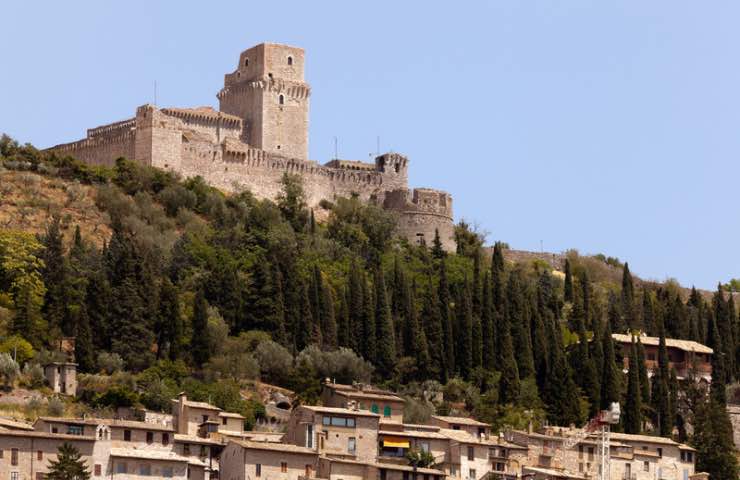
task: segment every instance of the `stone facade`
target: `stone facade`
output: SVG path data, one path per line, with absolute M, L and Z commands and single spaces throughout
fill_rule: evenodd
M 218 94 L 219 111 L 209 107 L 187 108 L 158 108 L 152 105 L 139 106 L 134 117 L 88 130 L 86 139 L 51 147 L 57 154 L 70 155 L 90 164 L 112 166 L 120 156 L 140 163 L 176 172 L 185 177 L 201 176 L 207 183 L 226 191 L 250 190 L 258 198 L 275 199 L 281 189 L 281 179 L 285 173 L 298 174 L 302 178 L 309 206 L 317 207 L 320 201 L 355 195 L 365 201 L 373 201 L 399 214 L 398 233 L 413 243 L 430 243 L 438 230 L 446 250 L 454 250 L 452 200 L 448 193 L 429 189 L 408 190 L 408 158 L 395 153 L 380 154 L 373 163 L 335 159 L 323 165 L 308 158 L 308 123 L 310 87 L 304 80 L 305 53 L 302 49 L 284 45 L 264 43 L 242 52 L 236 70 L 225 75 L 223 87 Z

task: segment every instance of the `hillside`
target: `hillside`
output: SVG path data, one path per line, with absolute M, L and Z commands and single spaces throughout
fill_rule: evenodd
M 582 424 L 615 400 L 624 405 L 626 419 L 621 428 L 630 433 L 648 432 L 692 442 L 712 433 L 721 418 L 704 414 L 727 399 L 706 394 L 706 385 L 678 379 L 667 361 L 652 377 L 623 374 L 623 356 L 643 353 L 620 350 L 609 333 L 629 330 L 705 343 L 715 350 L 712 392 L 721 392 L 740 376 L 740 322 L 734 300 L 721 289 L 708 300 L 673 283 L 656 284 L 632 278 L 628 265 L 614 259 L 566 254 L 559 271 L 538 257 L 507 263 L 505 246 L 499 242 L 486 256 L 482 238 L 462 222 L 456 228 L 457 254 L 445 253 L 437 237 L 431 245 L 412 245 L 394 235 L 395 216 L 356 198 L 339 198 L 325 205 L 325 222 L 307 207 L 300 177 L 285 175 L 277 202 L 258 200 L 249 192 L 226 195 L 196 178 L 183 180 L 170 173 L 118 159 L 114 168 L 91 168 L 71 158 L 47 155 L 4 138 L 0 145 L 3 226 L 0 233 L 0 352 L 8 352 L 21 343 L 27 353 L 16 363 L 5 354 L 0 357 L 16 373 L 4 376 L 6 385 L 33 385 L 39 368 L 62 336 L 76 337 L 76 359 L 82 374 L 75 409 L 103 411 L 137 404 L 153 410 L 165 410 L 178 391 L 246 416 L 249 427 L 265 414 L 262 396 L 249 393 L 257 380 L 295 392 L 297 403 L 317 403 L 322 378 L 344 383 L 371 381 L 406 397 L 405 421 L 416 424 L 434 414 L 472 414 L 499 430 L 507 426 Z M 694 424 L 695 438 L 684 426 Z

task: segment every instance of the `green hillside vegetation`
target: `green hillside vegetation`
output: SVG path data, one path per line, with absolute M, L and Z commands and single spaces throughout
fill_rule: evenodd
M 730 436 L 728 444 L 724 388 L 740 377 L 740 322 L 733 298 L 721 286 L 709 301 L 693 288 L 687 296 L 679 285 L 637 282 L 627 266 L 614 258 L 569 256 L 564 275 L 554 274 L 545 263 L 507 264 L 503 257 L 503 244 L 497 243 L 490 258 L 482 255 L 483 238 L 462 221 L 456 228 L 457 254 L 444 253 L 438 238 L 429 246 L 413 246 L 393 235 L 395 220 L 388 212 L 350 197 L 322 203 L 322 213 L 307 209 L 299 176 L 283 177 L 283 193 L 275 202 L 259 200 L 247 191 L 227 196 L 196 178 L 183 180 L 169 173 L 119 158 L 114 168 L 90 167 L 71 159 L 44 154 L 4 137 L 0 143 L 0 178 L 31 176 L 37 184 L 54 184 L 86 192 L 80 202 L 92 199 L 95 209 L 72 200 L 45 205 L 49 219 L 40 230 L 9 222 L 0 227 L 0 337 L 27 341 L 32 349 L 11 369 L 33 370 L 60 336 L 76 336 L 78 362 L 83 373 L 78 404 L 99 409 L 136 404 L 163 411 L 178 392 L 245 414 L 249 425 L 264 412 L 260 404 L 239 394 L 255 379 L 294 390 L 302 402 L 317 402 L 322 378 L 370 381 L 397 391 L 409 399 L 405 420 L 419 423 L 432 414 L 471 414 L 499 429 L 508 426 L 523 428 L 529 423 L 581 424 L 614 401 L 623 405 L 626 432 L 651 433 L 694 442 L 700 451 L 698 470 L 730 472 L 737 468 Z M 611 333 L 630 330 L 657 336 L 696 340 L 715 349 L 712 395 L 692 381 L 679 383 L 667 364 L 664 340 L 660 349 L 659 370 L 649 386 L 645 372 L 622 373 L 622 356 L 644 356 L 639 344 L 624 353 L 612 342 Z M 0 196 L 2 213 L 23 201 L 15 194 Z M 103 222 L 94 233 L 88 219 L 68 213 L 76 209 Z M 7 386 L 30 377 L 11 373 L 4 377 Z M 684 426 L 694 424 L 693 439 Z

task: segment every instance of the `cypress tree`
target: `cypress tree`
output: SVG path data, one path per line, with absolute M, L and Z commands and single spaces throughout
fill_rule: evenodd
M 493 303 L 497 311 L 500 313 L 504 313 L 504 280 L 505 270 L 503 254 L 503 246 L 500 242 L 496 242 L 493 251 L 491 269 L 491 275 L 493 295 Z
M 363 312 L 363 330 L 365 350 L 364 350 L 365 358 L 372 363 L 376 364 L 378 352 L 377 337 L 376 314 L 376 309 L 375 298 L 373 294 L 373 290 L 368 285 L 367 280 L 362 280 L 363 290 L 363 297 L 364 301 Z
M 446 257 L 446 252 L 444 251 L 440 237 L 439 230 L 435 227 L 435 235 L 433 241 L 433 245 L 431 251 L 432 257 L 436 259 L 441 260 Z
M 629 268 L 628 263 L 625 263 L 623 267 L 622 286 L 621 296 L 622 304 L 622 311 L 625 318 L 624 323 L 631 329 L 637 329 L 638 327 L 635 316 L 634 301 L 634 286 L 632 277 Z
M 411 351 L 415 358 L 418 371 L 418 379 L 427 379 L 432 369 L 432 362 L 425 328 L 419 325 L 419 321 L 416 312 L 416 289 L 414 284 L 411 288 L 407 297 L 408 301 L 407 312 L 409 326 L 408 331 L 408 335 L 414 335 L 415 341 L 411 342 L 412 346 Z
M 395 368 L 396 358 L 395 338 L 393 320 L 389 307 L 382 268 L 377 268 L 375 276 L 376 318 L 377 337 L 377 363 L 380 373 L 386 376 L 390 376 L 393 372 Z
M 654 422 L 657 432 L 660 436 L 669 437 L 672 432 L 673 425 L 670 413 L 671 411 L 669 385 L 669 371 L 668 358 L 665 337 L 665 331 L 661 320 L 659 320 L 658 327 L 660 337 L 659 341 L 658 358 L 658 368 L 653 378 L 652 393 L 652 405 L 654 412 Z
M 526 378 L 534 375 L 534 363 L 532 353 L 530 327 L 525 298 L 520 279 L 520 272 L 515 270 L 510 274 L 507 286 L 507 296 L 506 309 L 507 320 L 511 333 L 520 378 Z
M 440 317 L 442 325 L 444 338 L 444 348 L 446 359 L 447 372 L 450 376 L 456 371 L 455 358 L 453 324 L 452 313 L 450 310 L 450 293 L 446 270 L 446 262 L 443 258 L 440 264 L 438 293 L 439 303 Z
M 641 432 L 642 420 L 642 409 L 638 366 L 639 362 L 636 345 L 633 337 L 629 362 L 628 381 L 625 403 L 625 410 L 623 418 L 623 423 L 624 431 L 629 434 L 638 434 Z
M 637 338 L 638 365 L 639 369 L 638 373 L 641 391 L 641 398 L 643 407 L 648 407 L 651 403 L 651 387 L 648 376 L 646 358 L 644 347 L 639 336 Z
M 655 335 L 655 314 L 652 293 L 647 288 L 643 288 L 642 317 L 644 331 L 649 335 Z
M 321 313 L 321 323 L 320 327 L 322 334 L 323 346 L 326 348 L 332 350 L 337 348 L 337 326 L 334 307 L 334 299 L 331 286 L 326 282 L 322 280 Z
M 350 325 L 350 321 L 348 293 L 348 287 L 344 286 L 340 299 L 339 318 L 337 323 L 338 325 L 337 331 L 338 345 L 341 347 L 351 348 L 351 341 L 350 339 L 353 331 Z
M 287 333 L 285 299 L 283 285 L 283 278 L 279 266 L 275 263 L 273 267 L 272 281 L 273 311 L 273 315 L 270 329 L 273 333 L 273 340 L 287 347 L 289 344 Z
M 193 306 L 192 327 L 192 336 L 190 342 L 190 349 L 194 364 L 198 367 L 202 367 L 210 358 L 210 341 L 208 327 L 208 306 L 203 288 L 199 288 L 196 293 Z
M 364 356 L 368 359 L 366 346 L 364 340 L 366 337 L 364 327 L 365 322 L 364 317 L 364 281 L 356 260 L 351 263 L 349 273 L 347 299 L 348 303 L 350 331 L 359 333 L 359 335 L 350 335 L 350 346 L 357 352 Z
M 425 294 L 422 317 L 424 325 L 430 358 L 431 372 L 443 384 L 448 381 L 447 362 L 444 346 L 444 334 L 440 315 L 439 302 L 434 285 L 430 276 L 429 285 Z
M 514 403 L 519 399 L 520 389 L 520 379 L 516 359 L 515 359 L 513 342 L 508 321 L 504 318 L 501 323 L 500 338 L 501 345 L 497 350 L 500 357 L 498 364 L 500 365 L 501 373 L 499 387 L 500 397 L 503 404 L 510 403 Z
M 410 287 L 404 276 L 401 286 L 405 292 L 401 297 L 405 303 L 402 308 L 403 311 L 400 317 L 403 321 L 402 332 L 404 342 L 402 346 L 403 355 L 418 358 L 420 346 L 419 344 L 420 336 L 420 332 L 424 328 L 420 328 L 418 318 L 416 311 L 415 298 L 415 284 Z M 426 338 L 423 340 L 426 342 Z
M 734 378 L 735 364 L 735 341 L 733 332 L 734 328 L 734 320 L 731 316 L 728 305 L 724 298 L 724 290 L 721 284 L 718 284 L 717 292 L 713 296 L 712 303 L 719 340 L 718 344 L 723 357 L 724 366 L 727 384 Z
M 580 394 L 575 382 L 573 373 L 566 359 L 561 333 L 557 322 L 552 316 L 552 312 L 548 312 L 543 319 L 549 334 L 550 353 L 549 368 L 544 386 L 542 390 L 546 406 L 548 420 L 554 424 L 561 425 L 580 424 L 583 420 L 580 409 L 579 400 Z
M 59 335 L 72 336 L 74 326 L 69 321 L 69 316 L 67 312 L 67 303 L 69 284 L 68 273 L 68 266 L 65 258 L 59 217 L 55 216 L 47 228 L 42 240 L 44 247 L 42 258 L 45 263 L 41 273 L 46 289 L 42 312 L 48 323 L 52 338 Z
M 483 305 L 482 310 L 481 326 L 482 330 L 482 352 L 483 356 L 482 360 L 484 368 L 491 370 L 493 369 L 496 356 L 495 349 L 494 314 L 492 287 L 490 276 L 488 272 L 484 276 L 483 286 L 482 301 Z
M 157 342 L 159 346 L 158 352 L 160 356 L 164 356 L 166 345 L 168 358 L 173 361 L 180 359 L 183 353 L 182 348 L 183 324 L 181 316 L 180 308 L 177 289 L 168 278 L 164 278 L 161 286 L 159 319 L 160 323 L 159 333 Z
M 604 353 L 604 357 L 602 371 L 601 394 L 601 405 L 602 409 L 607 409 L 611 403 L 619 401 L 621 389 L 621 370 L 616 361 L 614 343 L 611 330 L 607 321 L 602 337 L 602 348 Z
M 457 336 L 458 343 L 455 349 L 457 370 L 463 378 L 468 379 L 472 371 L 473 363 L 472 329 L 473 329 L 472 309 L 467 279 L 465 283 L 461 288 L 457 289 L 455 308 L 457 324 Z
M 573 278 L 572 277 L 571 265 L 569 259 L 565 259 L 565 265 L 564 296 L 564 300 L 567 302 L 573 302 L 574 300 Z

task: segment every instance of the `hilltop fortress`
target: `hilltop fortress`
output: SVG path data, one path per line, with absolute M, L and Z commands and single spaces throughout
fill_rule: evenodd
M 90 164 L 113 165 L 118 157 L 125 157 L 143 164 L 177 172 L 184 177 L 200 176 L 211 185 L 227 191 L 249 190 L 259 198 L 275 199 L 281 188 L 281 179 L 285 172 L 301 175 L 309 206 L 316 207 L 320 201 L 355 195 L 366 201 L 374 202 L 399 214 L 398 231 L 412 243 L 431 243 L 437 229 L 445 249 L 455 250 L 451 194 L 442 191 L 423 188 L 410 190 L 408 186 L 408 158 L 395 152 L 377 156 L 374 163 L 334 159 L 323 165 L 308 159 L 308 122 L 310 87 L 304 78 L 305 53 L 303 49 L 279 44 L 263 43 L 241 53 L 235 71 L 225 74 L 224 85 L 217 95 L 220 110 L 209 107 L 187 108 L 161 108 L 148 104 L 138 107 L 133 118 L 89 129 L 85 139 L 52 147 L 52 151 L 70 155 Z

